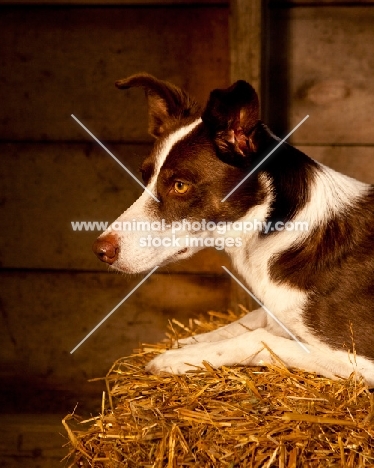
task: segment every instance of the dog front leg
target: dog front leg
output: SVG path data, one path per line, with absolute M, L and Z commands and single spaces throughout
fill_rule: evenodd
M 156 357 L 147 365 L 146 370 L 156 374 L 163 372 L 182 374 L 203 366 L 203 359 L 216 368 L 225 365 L 237 365 L 260 366 L 270 363 L 274 363 L 274 357 L 264 345 L 264 342 L 281 360 L 289 368 L 293 367 L 316 373 L 332 379 L 339 377 L 347 378 L 355 370 L 347 355 L 347 359 L 343 361 L 332 350 L 328 353 L 321 351 L 315 347 L 307 345 L 308 353 L 294 340 L 273 335 L 264 329 L 259 329 L 252 332 L 247 331 L 236 337 L 209 343 L 198 343 L 178 349 L 172 349 Z
M 182 346 L 205 342 L 207 343 L 219 341 L 241 335 L 246 332 L 265 327 L 266 326 L 267 316 L 266 312 L 261 308 L 260 308 L 250 312 L 241 318 L 227 325 L 221 327 L 213 331 L 196 335 L 183 339 L 178 340 L 173 347 L 177 347 Z

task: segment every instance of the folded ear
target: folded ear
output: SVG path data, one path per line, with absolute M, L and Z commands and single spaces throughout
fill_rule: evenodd
M 158 79 L 146 73 L 140 73 L 118 81 L 115 83 L 118 88 L 123 89 L 127 89 L 133 87 L 140 87 L 144 88 L 148 100 L 149 114 L 149 125 L 148 130 L 150 134 L 156 138 L 160 137 L 163 133 L 171 128 L 180 120 L 194 116 L 198 117 L 201 113 L 199 105 L 185 92 L 173 84 Z
M 255 128 L 259 121 L 259 102 L 257 94 L 253 87 L 245 81 L 241 80 L 235 83 L 227 89 L 218 89 L 211 92 L 210 97 L 205 110 L 202 115 L 202 119 L 208 128 L 220 151 L 224 153 L 234 153 L 242 158 L 252 152 L 256 151 L 256 144 L 253 135 Z

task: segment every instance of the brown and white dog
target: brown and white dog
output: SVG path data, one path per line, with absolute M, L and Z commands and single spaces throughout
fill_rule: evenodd
M 145 186 L 155 197 L 144 191 L 140 198 L 117 219 L 117 224 L 140 220 L 158 224 L 162 219 L 165 226 L 156 233 L 163 239 L 174 237 L 172 242 L 164 242 L 162 247 L 144 243 L 144 232 L 107 230 L 95 241 L 94 250 L 99 258 L 124 273 L 140 273 L 165 264 L 189 257 L 202 248 L 201 244 L 192 246 L 186 243 L 187 230 L 171 230 L 180 221 L 222 223 L 243 222 L 257 220 L 270 227 L 278 223 L 307 222 L 309 229 L 305 231 L 268 229 L 266 234 L 260 230 L 239 233 L 227 230 L 223 237 L 233 239 L 225 244 L 225 249 L 238 273 L 256 297 L 285 327 L 280 326 L 262 307 L 237 321 L 210 333 L 198 335 L 182 341 L 182 347 L 165 352 L 149 363 L 148 369 L 155 373 L 162 372 L 183 373 L 192 368 L 187 363 L 198 366 L 205 360 L 215 366 L 240 364 L 260 365 L 273 360 L 264 343 L 289 366 L 316 372 L 330 378 L 347 377 L 354 372 L 364 377 L 370 386 L 374 385 L 374 186 L 365 184 L 341 174 L 316 162 L 295 148 L 284 143 L 264 162 L 265 156 L 280 142 L 260 120 L 257 94 L 248 83 L 240 80 L 227 89 L 213 91 L 204 110 L 189 96 L 176 86 L 143 73 L 117 82 L 119 88 L 141 87 L 145 89 L 149 107 L 149 131 L 156 139 L 152 152 L 143 163 L 141 170 Z M 223 235 L 202 228 L 193 232 L 194 237 L 203 238 Z M 228 197 L 231 190 L 259 163 L 258 169 Z M 285 328 L 291 332 L 301 343 L 290 337 Z

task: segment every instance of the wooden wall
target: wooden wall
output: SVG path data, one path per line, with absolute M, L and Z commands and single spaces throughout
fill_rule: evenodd
M 152 277 L 72 356 L 70 351 L 142 278 L 112 274 L 91 254 L 91 245 L 98 232 L 74 232 L 69 222 L 80 220 L 113 220 L 141 194 L 138 186 L 69 116 L 73 112 L 135 173 L 152 142 L 146 133 L 146 103 L 141 90 L 119 91 L 112 85 L 116 79 L 144 70 L 181 85 L 204 103 L 211 88 L 227 86 L 234 79 L 245 78 L 261 89 L 264 119 L 282 137 L 307 114 L 311 116 L 292 137 L 292 142 L 317 159 L 341 171 L 365 181 L 374 180 L 373 135 L 373 79 L 374 13 L 373 2 L 327 2 L 232 0 L 230 9 L 226 1 L 182 2 L 131 2 L 112 1 L 106 6 L 83 1 L 54 3 L 53 7 L 45 2 L 2 2 L 0 20 L 1 84 L 0 139 L 1 171 L 0 211 L 3 227 L 0 234 L 1 327 L 0 372 L 3 381 L 1 407 L 5 411 L 53 411 L 62 407 L 68 411 L 79 399 L 84 412 L 90 405 L 80 397 L 91 390 L 96 400 L 98 384 L 87 384 L 87 379 L 103 375 L 115 359 L 132 351 L 141 341 L 160 340 L 170 317 L 184 319 L 211 309 L 223 310 L 248 299 L 224 274 L 220 264 L 228 264 L 224 256 L 214 251 L 204 251 L 190 260 L 165 268 Z
M 228 5 L 223 2 L 193 4 L 133 6 L 1 6 L 0 25 L 1 83 L 0 90 L 1 220 L 1 279 L 0 374 L 3 382 L 1 412 L 70 411 L 79 400 L 82 414 L 90 408 L 86 391 L 94 394 L 96 406 L 99 384 L 87 384 L 87 379 L 105 375 L 114 360 L 128 354 L 141 343 L 162 339 L 168 322 L 173 317 L 183 320 L 212 309 L 226 311 L 230 298 L 230 280 L 220 266 L 228 261 L 217 252 L 203 252 L 191 260 L 165 268 L 155 274 L 88 340 L 71 356 L 71 351 L 104 316 L 141 280 L 142 276 L 128 277 L 112 273 L 92 253 L 91 246 L 99 232 L 73 232 L 70 221 L 88 220 L 113 221 L 140 195 L 142 189 L 77 124 L 69 115 L 74 114 L 135 174 L 152 141 L 146 133 L 147 123 L 146 101 L 142 90 L 118 91 L 114 85 L 115 80 L 143 70 L 184 87 L 204 103 L 211 89 L 229 85 Z
M 269 1 L 268 6 L 265 41 L 267 53 L 263 83 L 266 93 L 265 114 L 272 127 L 280 136 L 284 136 L 308 114 L 308 119 L 292 136 L 290 141 L 312 157 L 333 168 L 365 182 L 374 183 L 374 55 L 374 2 L 308 2 L 302 1 Z
M 109 273 L 90 251 L 97 232 L 73 232 L 70 221 L 87 220 L 112 221 L 141 194 L 138 186 L 69 116 L 74 112 L 134 173 L 152 144 L 146 132 L 146 104 L 141 90 L 119 92 L 113 81 L 142 70 L 181 85 L 203 102 L 212 88 L 225 86 L 235 79 L 248 79 L 261 93 L 264 119 L 281 138 L 309 113 L 310 117 L 290 140 L 310 155 L 333 168 L 367 182 L 374 181 L 374 83 L 374 1 L 336 1 L 230 0 L 207 0 L 196 2 L 185 0 L 104 0 L 0 1 L 0 158 L 0 217 L 2 224 L 0 235 L 0 379 L 0 411 L 6 413 L 36 412 L 65 414 L 78 403 L 79 414 L 97 413 L 102 382 L 88 383 L 88 379 L 103 376 L 116 358 L 127 354 L 141 342 L 161 340 L 168 320 L 174 316 L 181 320 L 210 309 L 223 310 L 240 302 L 249 305 L 247 296 L 224 275 L 220 266 L 228 260 L 216 251 L 203 251 L 192 259 L 158 271 L 72 356 L 69 351 L 142 279 Z M 0 463 L 6 466 L 54 467 L 59 457 L 59 418 L 0 417 L 3 442 Z

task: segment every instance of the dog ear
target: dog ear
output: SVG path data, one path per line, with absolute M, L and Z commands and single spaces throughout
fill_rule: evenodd
M 245 81 L 241 80 L 235 83 L 227 89 L 219 89 L 212 91 L 206 107 L 202 115 L 202 119 L 208 128 L 217 146 L 222 153 L 234 154 L 242 159 L 250 153 L 257 151 L 254 135 L 254 131 L 259 121 L 259 102 L 257 94 L 253 87 Z
M 199 105 L 185 92 L 176 86 L 166 81 L 160 80 L 146 73 L 140 73 L 118 81 L 115 83 L 118 88 L 123 89 L 127 89 L 133 87 L 140 87 L 144 88 L 148 100 L 149 114 L 149 125 L 148 130 L 151 135 L 158 139 L 166 131 L 175 125 L 179 120 L 193 116 L 199 116 L 201 112 Z

